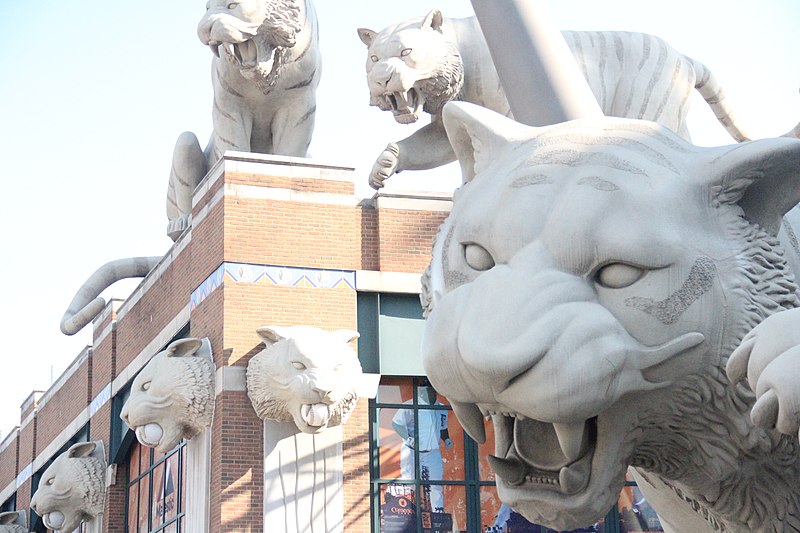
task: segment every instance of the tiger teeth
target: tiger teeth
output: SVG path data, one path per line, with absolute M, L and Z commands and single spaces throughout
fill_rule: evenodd
M 561 449 L 566 458 L 571 462 L 576 461 L 580 457 L 584 447 L 585 442 L 588 437 L 586 429 L 587 424 L 583 422 L 577 423 L 554 423 L 553 426 Z

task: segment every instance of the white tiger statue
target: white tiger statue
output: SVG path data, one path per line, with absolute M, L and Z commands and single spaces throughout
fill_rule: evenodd
M 174 241 L 188 226 L 192 208 L 192 193 L 207 172 L 227 150 L 305 157 L 313 134 L 316 106 L 316 92 L 321 72 L 317 17 L 311 0 L 209 0 L 206 12 L 198 26 L 198 37 L 214 54 L 212 61 L 212 81 L 214 96 L 212 112 L 213 132 L 206 148 L 202 150 L 196 136 L 189 131 L 180 135 L 175 146 L 167 196 L 168 234 Z
M 96 518 L 103 513 L 105 498 L 105 480 L 106 460 L 102 440 L 93 442 L 81 442 L 73 445 L 66 451 L 57 457 L 41 476 L 38 489 L 31 499 L 30 508 L 43 519 L 45 525 L 48 529 L 69 532 L 73 531 L 83 522 L 87 522 Z
M 189 440 L 212 424 L 215 405 L 215 382 L 216 370 L 208 339 L 186 338 L 174 341 L 164 350 L 154 356 L 135 378 L 131 386 L 131 392 L 120 413 L 120 418 L 135 432 L 137 439 L 142 445 L 156 449 L 160 453 L 165 453 L 173 449 L 183 439 Z
M 639 485 L 669 532 L 800 532 L 800 286 L 800 249 L 796 235 L 800 194 L 800 139 L 775 138 L 713 148 L 694 147 L 671 131 L 652 122 L 605 117 L 536 128 L 526 127 L 487 109 L 464 103 L 449 103 L 444 108 L 443 121 L 465 177 L 435 244 L 426 297 L 433 300 L 422 341 L 423 364 L 433 386 L 448 399 L 466 431 L 480 442 L 485 439 L 484 416 L 493 422 L 495 452 L 488 458 L 496 474 L 499 498 L 532 521 L 561 531 L 596 523 L 618 500 L 629 464 L 638 472 Z
M 265 349 L 250 360 L 246 375 L 247 390 L 254 409 L 260 418 L 294 423 L 299 430 L 305 433 L 318 433 L 327 428 L 344 424 L 357 403 L 358 397 L 356 389 L 363 373 L 358 358 L 349 344 L 360 336 L 357 332 L 349 330 L 328 331 L 310 326 L 266 326 L 258 329 L 257 333 L 266 345 Z
M 26 514 L 24 511 L 11 511 L 9 512 L 4 512 L 0 513 L 0 533 L 28 533 Z
M 455 157 L 444 130 L 441 117 L 442 106 L 449 101 L 458 100 L 478 104 L 511 117 L 508 104 L 476 17 L 458 19 L 444 18 L 440 10 L 433 10 L 427 16 L 403 21 L 389 26 L 378 32 L 364 28 L 357 29 L 360 39 L 368 48 L 366 67 L 371 105 L 391 111 L 399 124 L 416 123 L 423 111 L 431 115 L 431 122 L 403 140 L 390 143 L 377 159 L 369 175 L 369 184 L 376 189 L 383 187 L 385 180 L 400 171 L 429 169 L 454 161 Z M 671 129 L 688 140 L 689 135 L 685 122 L 692 90 L 697 88 L 726 130 L 739 142 L 750 137 L 737 125 L 720 84 L 704 65 L 678 52 L 661 39 L 648 34 L 613 31 L 563 31 L 563 35 L 604 114 L 610 116 L 651 120 Z M 800 137 L 799 125 L 787 136 Z

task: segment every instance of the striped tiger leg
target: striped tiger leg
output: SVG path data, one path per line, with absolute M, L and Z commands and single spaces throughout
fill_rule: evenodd
M 192 207 L 192 195 L 195 188 L 203 178 L 206 172 L 206 162 L 203 152 L 195 135 L 190 132 L 184 132 L 179 136 L 175 146 L 169 180 L 166 206 L 167 216 L 169 220 L 167 230 L 169 237 L 176 240 L 188 226 Z

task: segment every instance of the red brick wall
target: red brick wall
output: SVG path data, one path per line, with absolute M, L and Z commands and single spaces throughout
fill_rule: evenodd
M 18 457 L 19 451 L 19 437 L 16 427 L 7 437 L 7 446 L 0 454 L 0 490 L 4 489 L 15 479 L 19 469 Z M 4 503 L 0 500 L 0 504 Z
M 372 207 L 370 202 L 354 206 L 352 182 L 279 176 L 269 174 L 228 173 L 210 187 L 193 211 L 196 219 L 189 242 L 134 305 L 123 307 L 113 332 L 96 343 L 91 359 L 86 361 L 43 406 L 37 417 L 21 431 L 18 440 L 0 455 L 0 489 L 26 465 L 57 436 L 120 371 L 130 364 L 188 303 L 191 293 L 224 262 L 345 270 L 421 273 L 428 264 L 431 242 L 446 213 Z M 329 329 L 356 329 L 356 292 L 350 288 L 338 289 L 274 286 L 263 283 L 239 283 L 227 280 L 191 312 L 191 336 L 209 337 L 217 366 L 243 366 L 264 347 L 254 330 L 263 325 L 311 325 Z M 262 422 L 256 417 L 245 391 L 225 391 L 217 397 L 212 434 L 211 503 L 210 531 L 263 533 L 263 461 Z M 363 398 L 344 429 L 344 481 L 345 531 L 358 533 L 370 531 L 368 402 Z M 325 193 L 346 200 L 339 205 L 302 201 L 282 201 L 231 194 L 204 212 L 204 208 L 224 184 L 288 189 L 301 193 Z M 122 532 L 124 528 L 125 476 L 121 465 L 117 483 L 108 490 L 105 531 Z M 112 402 L 106 403 L 91 419 L 91 438 L 110 442 Z M 17 495 L 21 508 L 29 502 L 30 480 Z M 105 329 L 114 317 L 108 316 L 96 331 Z
M 53 395 L 49 395 L 42 398 L 37 415 L 37 450 L 40 452 L 61 433 L 65 426 L 74 420 L 89 404 L 90 393 L 89 370 L 91 358 L 87 357 L 74 372 Z
M 378 209 L 378 222 L 380 267 L 381 271 L 396 272 L 423 273 L 429 262 L 432 243 L 438 229 L 448 213 L 410 210 Z
M 369 465 L 369 430 L 368 399 L 360 399 L 357 408 L 353 413 L 344 427 L 344 470 L 343 474 L 345 515 L 344 520 L 344 531 L 348 533 L 370 533 L 370 488 Z

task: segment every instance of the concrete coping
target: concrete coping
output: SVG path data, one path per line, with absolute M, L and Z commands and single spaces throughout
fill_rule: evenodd
M 38 402 L 38 408 L 41 409 L 55 394 L 64 384 L 81 366 L 91 355 L 92 346 L 88 344 L 70 364 L 67 368 L 41 396 Z
M 386 192 L 382 191 L 378 191 L 371 200 L 371 205 L 378 209 L 414 210 L 419 211 L 449 212 L 452 207 L 452 194 L 439 192 L 419 191 Z
M 225 171 L 259 174 L 268 174 L 276 167 L 289 167 L 289 171 L 283 170 L 279 174 L 284 174 L 289 178 L 305 178 L 348 182 L 353 183 L 354 166 L 337 163 L 330 163 L 310 158 L 232 151 L 226 151 L 223 155 L 209 170 L 195 189 L 193 196 L 193 207 L 197 205 L 200 200 L 222 176 Z
M 37 390 L 33 390 L 30 394 L 23 402 L 20 407 L 22 413 L 27 410 L 32 406 L 37 403 L 45 391 Z

